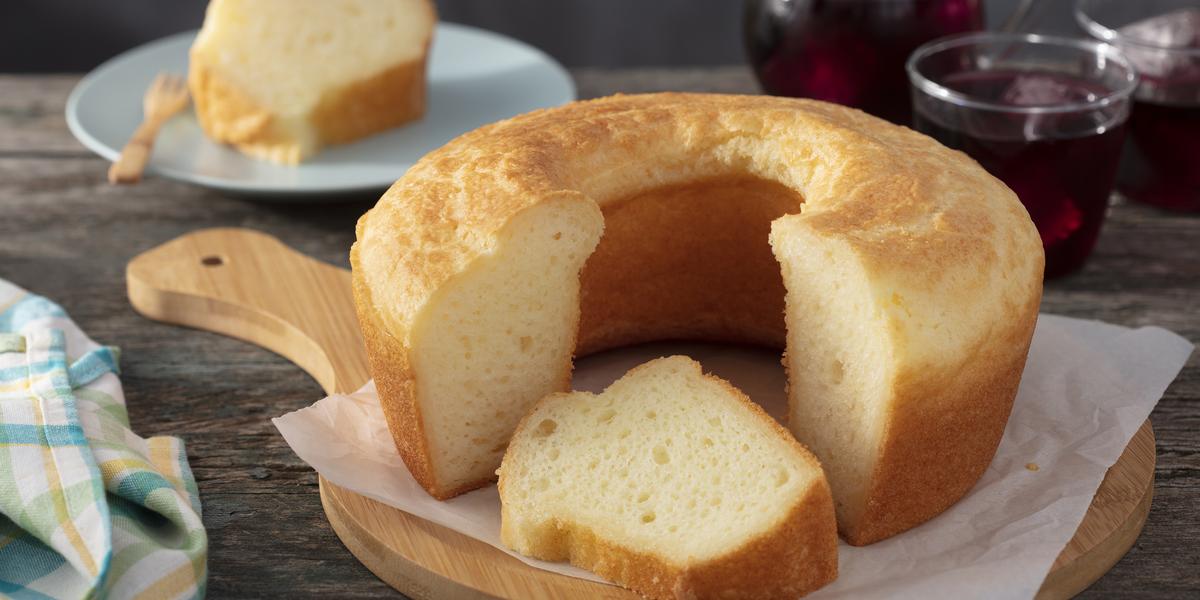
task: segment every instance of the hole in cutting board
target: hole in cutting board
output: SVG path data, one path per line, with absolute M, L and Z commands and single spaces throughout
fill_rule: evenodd
M 222 257 L 214 255 L 203 257 L 200 261 L 202 265 L 209 267 L 215 267 L 220 266 L 224 264 L 224 260 Z

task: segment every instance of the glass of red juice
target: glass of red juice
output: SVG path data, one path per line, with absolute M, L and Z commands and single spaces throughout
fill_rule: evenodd
M 745 0 L 743 22 L 746 51 L 763 90 L 772 95 L 812 98 L 852 106 L 902 125 L 911 123 L 908 84 L 904 68 L 904 60 L 919 45 L 941 36 L 983 29 L 983 0 Z
M 1137 77 L 1129 61 L 1113 46 L 1096 42 L 1032 35 L 978 33 L 943 38 L 916 49 L 906 66 L 911 85 L 915 128 L 949 147 L 963 151 L 1015 191 L 1038 229 L 1045 249 L 1047 279 L 1078 270 L 1092 250 L 1105 217 L 1116 174 Z
M 1076 7 L 1076 19 L 1090 34 L 1121 49 L 1138 72 L 1140 80 L 1128 126 L 1129 134 L 1118 177 L 1118 190 L 1127 197 L 1139 202 L 1175 210 L 1193 212 L 1200 211 L 1200 0 L 1080 0 Z

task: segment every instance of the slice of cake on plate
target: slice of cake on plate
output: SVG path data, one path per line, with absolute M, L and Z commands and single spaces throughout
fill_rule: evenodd
M 189 85 L 200 124 L 207 136 L 219 142 L 232 144 L 247 155 L 293 165 L 311 156 L 323 145 L 346 143 L 422 117 L 426 102 L 426 61 L 436 20 L 435 9 L 429 0 L 212 0 L 190 54 Z

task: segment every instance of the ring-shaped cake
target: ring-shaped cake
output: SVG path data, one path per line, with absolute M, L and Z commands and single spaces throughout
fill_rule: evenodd
M 852 544 L 867 544 L 906 530 L 942 512 L 970 489 L 989 463 L 1003 432 L 1024 366 L 1041 296 L 1044 257 L 1039 235 L 1016 195 L 972 160 L 922 135 L 848 108 L 812 101 L 755 96 L 652 94 L 604 98 L 531 113 L 469 132 L 421 159 L 360 220 L 351 256 L 356 303 L 379 395 L 399 452 L 415 478 L 435 497 L 447 498 L 492 482 L 510 437 L 526 410 L 546 394 L 569 389 L 573 356 L 650 340 L 679 339 L 761 344 L 785 349 L 791 432 L 819 458 L 832 488 L 841 535 Z

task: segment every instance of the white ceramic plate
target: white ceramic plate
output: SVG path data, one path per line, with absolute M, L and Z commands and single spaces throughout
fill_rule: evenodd
M 505 36 L 468 26 L 440 23 L 435 33 L 428 73 L 427 114 L 419 121 L 350 144 L 328 147 L 296 168 L 253 159 L 204 137 L 191 109 L 167 122 L 161 131 L 148 166 L 149 173 L 232 193 L 289 200 L 384 189 L 402 175 L 418 158 L 459 135 L 476 127 L 535 109 L 559 105 L 575 99 L 574 84 L 565 69 L 541 51 Z M 158 72 L 186 73 L 189 50 L 195 31 L 170 36 L 128 51 L 104 63 L 81 80 L 68 99 L 65 115 L 71 131 L 83 144 L 106 159 L 114 160 L 142 118 L 142 95 Z

